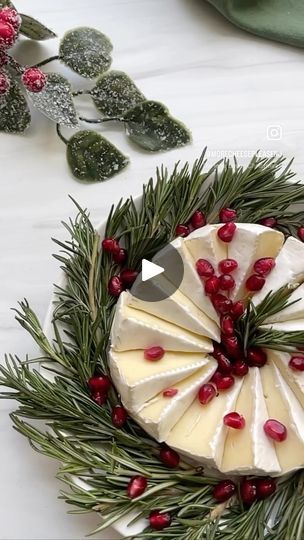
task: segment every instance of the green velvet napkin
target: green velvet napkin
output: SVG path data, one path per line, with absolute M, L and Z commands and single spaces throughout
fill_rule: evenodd
M 269 39 L 287 43 L 294 46 L 304 47 L 304 0 L 207 0 L 213 5 L 228 19 L 234 24 L 247 31 Z

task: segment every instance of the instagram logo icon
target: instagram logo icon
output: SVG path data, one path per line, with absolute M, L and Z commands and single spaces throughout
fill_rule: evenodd
M 280 125 L 270 125 L 268 126 L 267 127 L 267 131 L 266 135 L 268 140 L 281 140 L 282 138 L 282 126 Z

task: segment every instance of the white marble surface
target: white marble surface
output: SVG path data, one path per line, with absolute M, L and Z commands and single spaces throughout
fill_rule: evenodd
M 303 151 L 304 135 L 303 119 L 304 61 L 303 51 L 250 36 L 233 27 L 202 0 L 51 0 L 15 1 L 18 7 L 42 20 L 61 35 L 66 29 L 84 24 L 98 27 L 112 38 L 114 46 L 114 67 L 128 72 L 147 96 L 165 102 L 174 114 L 185 122 L 193 131 L 194 143 L 184 149 L 160 155 L 149 155 L 134 150 L 120 131 L 106 129 L 110 139 L 131 157 L 132 164 L 124 173 L 106 183 L 98 185 L 82 185 L 71 178 L 66 165 L 62 143 L 57 139 L 52 124 L 35 114 L 32 126 L 25 136 L 1 135 L 0 150 L 0 253 L 0 336 L 1 360 L 5 352 L 13 352 L 22 356 L 36 353 L 32 341 L 18 326 L 10 309 L 20 299 L 26 296 L 42 319 L 46 311 L 53 283 L 58 273 L 57 263 L 50 258 L 54 248 L 50 237 L 65 237 L 59 222 L 75 212 L 68 194 L 90 209 L 95 223 L 106 217 L 111 203 L 128 194 L 138 195 L 142 184 L 162 162 L 171 167 L 176 160 L 195 159 L 206 144 L 214 153 L 235 152 L 246 162 L 246 154 L 258 149 L 281 152 L 290 158 L 294 155 L 296 172 L 303 173 L 304 165 Z M 1 402 L 0 429 L 1 440 L 0 451 L 1 482 L 0 499 L 0 540 L 59 539 L 81 539 L 97 522 L 92 516 L 71 516 L 66 514 L 67 506 L 56 498 L 60 485 L 54 478 L 56 471 L 55 463 L 32 452 L 27 442 L 12 431 L 8 415 L 14 404 Z M 34 61 L 56 52 L 56 41 L 33 45 L 24 41 L 17 49 L 18 58 Z M 119 538 L 112 530 L 98 536 L 99 540 Z M 76 86 L 80 79 L 72 77 Z

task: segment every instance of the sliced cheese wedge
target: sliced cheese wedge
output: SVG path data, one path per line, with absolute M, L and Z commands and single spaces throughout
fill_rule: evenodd
M 289 367 L 289 363 L 291 356 L 287 353 L 267 349 L 268 362 L 276 364 L 275 365 L 280 371 L 283 377 L 287 383 L 304 409 L 304 372 L 296 371 Z
M 289 306 L 277 313 L 268 318 L 265 322 L 266 323 L 283 322 L 291 320 L 295 320 L 304 319 L 304 283 L 294 290 L 288 299 Z
M 188 354 L 182 353 L 166 352 L 162 359 L 158 361 L 151 361 L 144 359 L 144 350 L 117 352 L 111 349 L 109 353 L 109 362 L 112 379 L 121 396 L 122 401 L 125 406 L 130 412 L 139 410 L 145 402 L 155 396 L 160 392 L 194 373 L 210 362 L 210 358 L 202 354 Z
M 193 258 L 194 262 L 201 258 L 208 260 L 213 266 L 216 274 L 218 271 L 218 263 L 223 259 L 227 258 L 228 252 L 228 245 L 220 240 L 217 234 L 219 228 L 221 228 L 224 224 L 218 224 L 214 225 L 207 225 L 192 232 L 184 241 L 186 246 Z
M 220 468 L 223 454 L 227 430 L 223 422 L 223 418 L 225 414 L 234 410 L 236 401 L 242 384 L 242 380 L 236 380 L 234 386 L 227 391 L 221 392 L 208 405 L 201 405 L 198 399 L 194 401 L 170 432 L 166 442 L 173 448 L 185 456 L 193 460 L 198 461 L 207 466 Z
M 165 397 L 162 392 L 150 400 L 146 402 L 135 417 L 137 421 L 149 434 L 160 442 L 163 442 L 172 428 L 179 420 L 186 410 L 197 396 L 199 388 L 206 382 L 209 381 L 216 369 L 217 363 L 210 357 L 210 361 L 203 367 L 182 381 L 175 384 L 173 388 L 177 390 L 177 394 L 171 398 Z
M 246 281 L 250 275 L 254 272 L 253 268 L 254 262 L 263 257 L 271 257 L 276 258 L 284 243 L 284 236 L 281 232 L 256 224 L 238 223 L 236 231 L 232 240 L 228 245 L 228 258 L 235 259 L 238 263 L 238 267 L 233 273 L 236 284 L 230 296 L 233 300 L 243 298 L 247 293 L 245 286 Z
M 167 351 L 196 352 L 202 351 L 210 352 L 214 349 L 210 339 L 192 333 L 157 317 L 130 307 L 131 295 L 127 292 L 123 292 L 116 306 L 116 310 L 111 332 L 111 346 L 118 351 L 124 351 L 136 349 L 145 349 L 154 346 L 161 346 Z
M 271 329 L 276 330 L 282 332 L 294 332 L 299 331 L 303 332 L 304 330 L 304 319 L 301 319 L 297 320 L 290 320 L 283 322 L 278 322 L 266 324 L 261 325 L 260 328 L 263 329 Z
M 274 366 L 274 369 L 283 398 L 288 405 L 290 417 L 292 418 L 292 426 L 295 431 L 300 439 L 304 442 L 304 412 L 303 408 L 292 391 L 289 386 L 285 381 L 280 372 L 276 366 Z M 304 462 L 304 446 L 303 448 L 303 464 Z

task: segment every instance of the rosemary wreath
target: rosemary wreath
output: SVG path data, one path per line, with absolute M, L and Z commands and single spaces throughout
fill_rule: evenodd
M 276 493 L 245 508 L 236 495 L 222 505 L 214 501 L 212 492 L 216 479 L 205 476 L 203 470 L 182 463 L 178 469 L 170 470 L 159 459 L 159 444 L 152 439 L 130 418 L 120 430 L 111 423 L 111 412 L 120 399 L 112 387 L 107 403 L 101 406 L 91 399 L 87 381 L 94 373 L 108 373 L 107 346 L 116 299 L 108 292 L 108 282 L 118 268 L 107 253 L 100 249 L 101 239 L 91 222 L 88 213 L 75 203 L 79 211 L 76 219 L 64 224 L 69 236 L 66 242 L 55 241 L 61 252 L 54 256 L 60 263 L 65 275 L 65 286 L 56 288 L 56 299 L 53 317 L 54 340 L 50 340 L 44 333 L 41 324 L 26 300 L 22 301 L 15 318 L 30 334 L 43 352 L 42 358 L 23 361 L 9 354 L 0 370 L 0 385 L 6 387 L 0 397 L 16 400 L 20 405 L 10 416 L 15 429 L 27 438 L 35 450 L 60 462 L 58 477 L 65 485 L 60 496 L 78 512 L 98 512 L 102 523 L 92 534 L 107 528 L 122 517 L 132 514 L 132 521 L 145 518 L 156 508 L 162 512 L 169 512 L 172 518 L 171 526 L 158 532 L 148 526 L 136 539 L 150 538 L 184 540 L 227 540 L 252 539 L 301 540 L 304 536 L 304 475 L 301 471 L 278 480 Z M 144 186 L 141 207 L 137 207 L 131 198 L 111 208 L 106 227 L 106 237 L 116 237 L 128 252 L 128 266 L 137 269 L 143 257 L 150 257 L 174 238 L 177 224 L 187 222 L 196 210 L 200 209 L 211 223 L 216 221 L 220 208 L 232 206 L 237 212 L 239 221 L 256 223 L 271 217 L 276 227 L 287 235 L 297 235 L 304 221 L 304 185 L 297 181 L 290 181 L 293 175 L 283 158 L 262 159 L 256 155 L 246 168 L 225 161 L 219 171 L 219 164 L 204 172 L 206 162 L 204 152 L 191 169 L 188 164 L 175 167 L 171 174 L 164 168 L 158 169 L 156 181 L 151 180 Z M 288 304 L 288 292 L 281 290 L 274 295 L 269 295 L 257 310 L 249 305 L 240 323 L 239 331 L 253 342 L 269 346 L 275 341 L 276 349 L 289 350 L 304 342 L 304 334 L 284 336 L 270 330 L 264 336 L 252 332 L 255 324 Z M 134 475 L 143 475 L 148 481 L 148 489 L 136 499 L 129 499 L 126 486 Z M 44 362 L 44 367 L 52 376 L 33 368 L 33 362 Z M 34 420 L 43 420 L 45 427 L 38 429 Z M 78 482 L 84 480 L 87 488 Z

